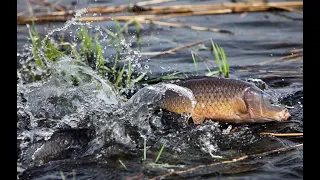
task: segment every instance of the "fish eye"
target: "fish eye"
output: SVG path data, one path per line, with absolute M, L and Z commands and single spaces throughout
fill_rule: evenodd
M 268 104 L 277 105 L 278 104 L 277 99 L 270 97 L 272 96 L 266 95 L 262 95 L 264 101 L 270 103 Z
M 277 104 L 275 100 L 271 99 L 268 99 L 268 102 L 273 105 L 276 104 Z

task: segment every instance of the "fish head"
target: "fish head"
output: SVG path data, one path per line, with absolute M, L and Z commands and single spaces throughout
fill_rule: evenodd
M 244 95 L 244 100 L 246 103 L 249 112 L 252 119 L 256 122 L 277 121 L 282 121 L 286 120 L 291 116 L 287 109 L 283 106 L 275 102 L 270 95 L 263 91 L 255 87 L 250 87 L 245 90 Z

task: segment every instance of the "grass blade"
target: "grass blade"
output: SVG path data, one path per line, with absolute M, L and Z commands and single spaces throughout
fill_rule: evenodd
M 147 73 L 148 72 L 144 72 L 135 79 L 134 80 L 134 84 L 140 81 L 144 78 Z
M 151 79 L 144 82 L 150 83 L 159 81 L 168 80 L 177 79 L 180 77 L 176 76 L 175 75 L 183 73 L 187 79 L 188 75 L 183 72 L 174 72 L 174 73 L 163 76 L 163 77 Z
M 37 67 L 41 68 L 39 69 L 43 69 L 45 68 L 44 64 L 42 60 L 39 56 L 37 50 L 38 52 L 38 44 L 36 39 L 35 38 L 36 35 L 39 41 L 41 39 L 39 39 L 40 37 L 35 30 L 35 26 L 31 31 L 29 28 L 29 35 L 33 46 L 32 51 L 32 53 L 34 57 Z
M 108 34 L 109 35 L 113 38 L 114 38 L 118 37 L 111 31 L 106 28 L 103 28 Z
M 212 72 L 208 72 L 204 75 L 207 76 L 211 76 L 219 74 L 219 71 L 210 71 Z
M 131 66 L 131 62 L 129 59 L 128 65 L 127 74 L 126 87 L 130 86 L 131 82 L 131 76 L 133 72 L 132 65 Z
M 72 171 L 73 176 L 73 180 L 76 180 L 76 173 L 74 168 Z
M 81 60 L 81 57 L 77 50 L 75 46 L 71 46 L 73 55 L 74 55 L 77 60 Z
M 219 72 L 222 73 L 223 72 L 220 59 L 218 51 L 216 46 L 213 42 L 211 38 L 211 43 L 213 51 L 213 53 L 215 57 L 217 65 L 219 69 Z
M 224 48 L 223 50 L 220 46 L 221 52 L 221 54 L 224 66 L 224 75 L 227 79 L 229 76 L 229 66 L 227 58 L 225 54 Z
M 193 52 L 194 51 L 191 52 L 192 56 L 193 62 L 195 66 L 196 71 L 196 75 L 200 74 L 198 72 L 198 61 Z
M 48 61 L 54 61 L 59 57 L 61 57 L 64 53 L 59 51 L 48 39 L 45 43 L 46 43 L 46 47 L 45 52 L 44 51 L 46 57 Z
M 85 28 L 82 25 L 80 29 L 81 33 L 82 37 L 81 37 L 84 47 L 84 49 L 83 50 L 87 52 L 89 51 L 91 54 L 93 49 L 93 44 L 90 37 L 87 32 Z
M 96 34 L 95 40 L 96 50 L 97 62 L 98 60 L 97 66 L 98 72 L 100 69 L 104 69 L 110 72 L 111 71 L 108 67 L 104 65 L 104 59 L 101 46 L 98 40 L 98 34 Z
M 137 21 L 135 19 L 134 22 L 136 32 L 136 36 L 139 50 L 141 50 L 142 39 L 141 30 L 139 25 Z
M 204 64 L 206 67 L 209 73 L 210 72 L 211 72 L 210 68 L 207 66 L 206 62 L 204 62 Z
M 116 69 L 119 57 L 118 52 L 115 57 L 114 63 L 112 69 L 115 73 Z
M 63 171 L 60 171 L 60 175 L 62 180 L 66 180 L 66 176 L 65 178 Z
M 120 83 L 122 83 L 123 76 L 124 70 L 125 65 L 124 64 L 121 70 L 118 74 L 115 84 L 115 85 L 117 88 L 122 86 L 121 85 Z
M 120 40 L 123 40 L 124 38 L 122 34 L 122 28 L 119 22 L 115 19 L 114 19 L 117 29 L 117 35 Z
M 218 45 L 217 46 L 217 50 L 219 55 L 220 55 L 222 62 L 222 66 L 223 72 L 222 70 L 224 77 L 226 77 L 227 79 L 229 72 L 229 67 L 226 57 L 224 50 Z
M 123 166 L 126 171 L 127 169 L 124 163 L 119 159 L 118 161 L 119 161 L 122 166 Z
M 143 160 L 146 161 L 147 154 L 146 153 L 146 139 L 144 137 L 144 147 Z
M 164 149 L 165 145 L 165 143 L 164 143 L 161 148 L 156 158 L 155 162 L 156 164 L 159 159 Z
M 182 72 L 183 75 L 187 78 L 188 78 L 188 75 L 184 72 Z

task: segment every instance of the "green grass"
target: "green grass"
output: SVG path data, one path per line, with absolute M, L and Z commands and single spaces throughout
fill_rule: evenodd
M 66 180 L 66 178 L 63 172 L 63 171 L 60 170 L 60 175 L 62 180 Z M 71 179 L 76 180 L 76 174 L 74 168 L 72 171 L 73 178 Z
M 66 180 L 65 176 L 64 175 L 63 171 L 60 171 L 60 175 L 62 180 Z
M 116 51 L 112 59 L 107 62 L 104 56 L 103 49 L 100 43 L 98 33 L 94 35 L 91 30 L 81 26 L 77 36 L 79 41 L 75 47 L 75 42 L 65 42 L 62 36 L 59 40 L 47 39 L 39 35 L 34 24 L 29 29 L 29 35 L 32 47 L 31 51 L 32 58 L 27 61 L 25 69 L 29 74 L 31 81 L 41 80 L 44 76 L 49 75 L 51 70 L 48 66 L 49 63 L 57 61 L 63 56 L 68 55 L 72 57 L 75 61 L 79 61 L 89 66 L 90 67 L 109 84 L 113 84 L 120 95 L 123 91 L 121 89 L 133 87 L 136 83 L 152 83 L 183 78 L 183 77 L 188 78 L 187 74 L 181 71 L 169 74 L 165 74 L 161 77 L 147 80 L 147 72 L 143 72 L 137 73 L 130 60 L 126 63 L 119 64 L 119 61 L 122 53 L 125 52 L 127 44 L 125 43 L 128 33 L 128 27 L 130 24 L 135 27 L 137 44 L 139 45 L 139 49 L 141 49 L 142 38 L 140 24 L 134 19 L 122 25 L 116 20 L 114 20 L 116 27 L 115 33 L 105 28 L 103 28 L 108 34 L 108 42 L 114 47 Z M 224 49 L 219 45 L 215 43 L 211 40 L 212 53 L 213 53 L 219 70 L 211 70 L 205 62 L 204 64 L 207 69 L 206 76 L 222 75 L 227 78 L 229 75 L 229 64 Z M 192 50 L 191 54 L 194 65 L 196 76 L 200 75 L 199 69 L 200 65 L 197 50 Z M 73 85 L 78 86 L 82 82 L 80 77 L 71 76 L 70 79 Z
M 163 144 L 158 152 L 155 160 L 153 161 L 149 160 L 148 162 L 147 158 L 146 153 L 147 155 L 146 144 L 146 140 L 145 138 L 144 142 L 143 159 L 141 159 L 145 162 L 141 163 L 145 166 L 151 166 L 153 168 L 171 169 L 174 168 L 185 168 L 185 165 L 174 165 L 166 163 L 157 163 L 159 160 L 163 152 L 165 147 L 165 143 Z
M 230 77 L 229 76 L 229 65 L 228 60 L 225 53 L 224 49 L 219 45 L 215 43 L 211 40 L 211 44 L 212 52 L 214 55 L 216 61 L 217 67 L 218 65 L 218 70 L 212 71 L 204 61 L 204 64 L 208 72 L 205 73 L 205 76 L 212 76 L 217 75 L 221 76 L 222 75 L 226 78 Z M 199 76 L 199 61 L 197 51 L 198 50 L 194 49 L 191 52 L 191 54 L 192 58 L 196 73 L 196 76 Z
M 124 167 L 125 170 L 127 170 L 127 168 L 123 162 L 119 159 L 120 160 L 118 160 L 120 164 Z
M 182 75 L 180 74 L 184 75 L 185 78 L 188 78 L 187 74 L 183 72 L 173 72 L 175 73 L 168 74 L 158 78 L 155 78 L 144 81 L 144 82 L 149 83 L 162 82 L 160 81 L 170 80 L 179 79 L 182 77 L 180 76 L 176 76 L 178 75 Z
M 199 71 L 198 60 L 195 55 L 193 51 L 191 52 L 192 56 L 193 62 L 195 66 L 196 73 L 197 77 L 199 75 Z
M 213 43 L 212 39 L 211 41 L 211 44 L 213 53 L 215 57 L 217 65 L 219 69 L 219 73 L 223 74 L 224 76 L 224 77 L 228 78 L 229 76 L 229 65 L 225 52 L 223 48 L 217 44 Z
M 165 143 L 164 143 L 161 148 L 160 151 L 159 151 L 157 156 L 155 160 L 155 162 L 156 164 L 159 159 L 164 149 L 165 145 Z
M 141 29 L 139 25 L 139 22 L 135 20 L 134 19 L 134 23 L 136 32 L 137 41 L 139 50 L 141 50 L 141 46 L 142 42 L 143 42 L 141 33 Z
M 143 159 L 145 162 L 147 160 L 147 156 L 146 147 L 146 140 L 144 137 L 144 146 Z
M 108 82 L 114 85 L 120 94 L 121 89 L 131 87 L 140 82 L 146 76 L 146 72 L 137 73 L 133 67 L 131 60 L 124 64 L 119 64 L 120 55 L 126 48 L 125 38 L 124 33 L 128 33 L 128 23 L 122 26 L 119 22 L 115 20 L 116 27 L 116 32 L 113 32 L 106 29 L 109 41 L 114 48 L 115 46 L 116 52 L 115 57 L 111 63 L 106 63 L 101 45 L 99 41 L 99 34 L 91 35 L 92 32 L 81 25 L 77 36 L 79 41 L 77 46 L 71 45 L 75 42 L 65 42 L 62 36 L 58 41 L 59 42 L 43 38 L 45 37 L 40 36 L 34 24 L 29 29 L 29 35 L 32 47 L 31 50 L 32 58 L 27 61 L 25 70 L 29 74 L 31 81 L 41 80 L 46 74 L 50 74 L 51 70 L 48 65 L 50 63 L 58 60 L 65 55 L 69 55 L 76 61 L 82 62 L 89 66 Z M 136 37 L 140 44 L 142 43 L 141 31 L 139 26 L 136 21 L 134 25 L 137 33 Z M 70 77 L 72 85 L 80 85 L 79 77 Z

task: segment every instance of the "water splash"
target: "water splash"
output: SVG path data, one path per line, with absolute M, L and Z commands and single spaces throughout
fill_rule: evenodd
M 189 100 L 191 105 L 190 110 L 194 109 L 197 102 L 192 91 L 190 89 L 173 84 L 167 83 L 161 83 L 159 84 L 147 86 L 141 89 L 129 99 L 127 103 L 122 107 L 121 112 L 126 114 L 127 117 L 132 125 L 139 127 L 144 130 L 146 134 L 150 134 L 151 130 L 148 119 L 151 115 L 152 111 L 148 106 L 157 106 L 159 102 L 163 97 L 167 91 L 171 91 L 175 92 L 180 96 L 182 96 Z

